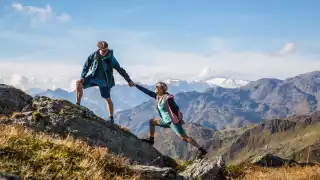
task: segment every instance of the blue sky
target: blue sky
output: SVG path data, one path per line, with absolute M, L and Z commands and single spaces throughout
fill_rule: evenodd
M 204 68 L 209 66 L 215 74 L 248 79 L 256 79 L 262 77 L 272 77 L 283 78 L 310 71 L 319 69 L 320 65 L 319 53 L 320 37 L 320 1 L 280 0 L 257 1 L 252 0 L 232 1 L 223 1 L 205 0 L 198 2 L 189 0 L 179 1 L 153 0 L 99 1 L 101 0 L 80 1 L 70 0 L 66 1 L 50 0 L 16 0 L 12 1 L 0 1 L 0 71 L 0 76 L 7 76 L 15 73 L 26 76 L 41 76 L 54 77 L 60 74 L 64 76 L 77 77 L 80 73 L 81 67 L 89 53 L 96 49 L 95 44 L 100 39 L 106 40 L 115 51 L 116 57 L 134 78 L 147 81 L 146 77 L 155 77 L 149 80 L 171 77 L 189 79 L 197 75 Z M 47 67 L 58 67 L 55 70 Z

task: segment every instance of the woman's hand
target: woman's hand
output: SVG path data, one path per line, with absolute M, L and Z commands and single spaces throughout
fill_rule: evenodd
M 136 84 L 132 81 L 130 82 L 129 83 L 130 88 L 131 87 L 136 86 Z

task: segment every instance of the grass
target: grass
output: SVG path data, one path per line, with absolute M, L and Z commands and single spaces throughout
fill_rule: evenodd
M 224 174 L 228 177 L 230 177 L 232 179 L 243 179 L 246 174 L 247 167 L 250 167 L 242 164 L 240 165 L 236 165 L 238 166 L 232 165 L 226 166 L 224 170 Z
M 244 177 L 244 180 L 260 180 L 264 179 L 273 180 L 320 180 L 320 166 L 315 166 L 311 167 L 293 167 L 273 168 L 255 168 L 248 171 Z
M 11 116 L 13 118 L 21 118 L 26 116 L 20 112 L 13 112 Z
M 236 166 L 232 165 L 228 166 L 225 168 L 225 172 L 229 179 L 234 180 L 266 180 L 264 179 L 273 180 L 320 180 L 320 166 L 296 167 L 291 167 L 271 168 L 267 168 L 247 165 L 241 164 L 243 165 L 238 165 Z
M 177 164 L 177 166 L 175 167 L 179 172 L 180 170 L 180 172 L 185 170 L 186 169 L 188 165 L 192 164 L 194 162 L 191 160 L 186 160 L 188 161 L 177 158 L 173 158 Z
M 34 120 L 38 121 L 42 118 L 43 118 L 42 114 L 40 112 L 36 111 L 37 112 L 33 112 L 32 115 Z
M 84 142 L 68 137 L 64 139 L 58 139 L 42 134 L 38 134 L 24 127 L 17 125 L 0 125 L 0 172 L 5 172 L 19 175 L 25 178 L 32 177 L 36 179 L 139 179 L 138 174 L 129 170 L 129 161 L 125 158 L 108 152 L 107 148 L 91 147 Z
M 129 132 L 130 133 L 131 132 L 129 128 L 125 127 L 126 126 L 119 125 L 120 130 L 124 132 Z
M 5 121 L 9 119 L 9 117 L 4 115 L 0 115 L 0 121 Z

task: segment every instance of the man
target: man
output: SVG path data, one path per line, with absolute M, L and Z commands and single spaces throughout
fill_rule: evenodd
M 97 44 L 98 50 L 90 54 L 85 63 L 81 75 L 81 79 L 76 82 L 76 105 L 80 105 L 81 100 L 83 93 L 83 89 L 91 87 L 98 86 L 100 91 L 101 97 L 105 99 L 108 107 L 109 118 L 109 122 L 114 123 L 113 114 L 114 109 L 113 107 L 113 103 L 110 96 L 110 90 L 115 84 L 113 73 L 113 68 L 117 70 L 122 77 L 127 81 L 130 87 L 134 86 L 134 82 L 130 78 L 130 77 L 126 72 L 120 65 L 114 56 L 113 51 L 114 50 L 108 49 L 108 44 L 104 41 L 99 41 Z M 89 70 L 90 69 L 93 71 L 87 76 L 86 76 Z

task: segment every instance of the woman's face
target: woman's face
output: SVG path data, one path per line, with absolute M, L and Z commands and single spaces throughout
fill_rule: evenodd
M 158 95 L 163 95 L 164 93 L 164 92 L 161 86 L 156 86 L 155 89 L 155 93 Z

